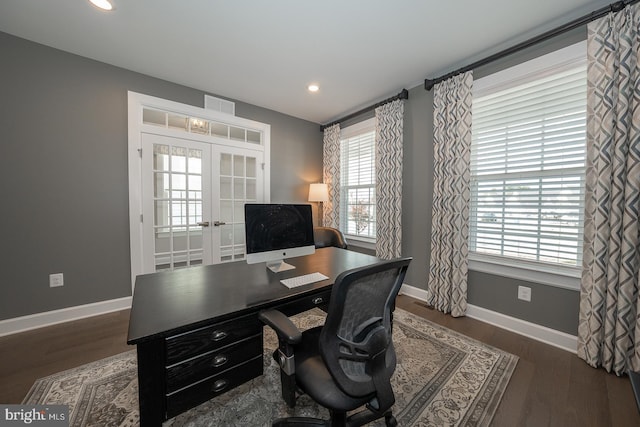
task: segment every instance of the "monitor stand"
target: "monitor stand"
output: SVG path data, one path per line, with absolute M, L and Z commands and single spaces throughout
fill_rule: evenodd
M 288 270 L 295 269 L 296 267 L 290 264 L 286 263 L 282 260 L 278 260 L 278 261 L 271 262 L 267 262 L 266 264 L 267 268 L 276 273 Z

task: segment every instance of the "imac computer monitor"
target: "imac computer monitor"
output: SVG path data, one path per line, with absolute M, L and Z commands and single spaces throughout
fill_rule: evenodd
M 245 204 L 245 224 L 246 260 L 248 264 L 266 262 L 268 268 L 275 272 L 296 268 L 282 261 L 287 258 L 313 254 L 315 249 L 311 206 L 302 204 Z

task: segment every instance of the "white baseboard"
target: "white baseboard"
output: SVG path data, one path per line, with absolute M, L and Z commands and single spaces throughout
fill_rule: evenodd
M 577 337 L 573 335 L 520 319 L 516 318 L 478 306 L 468 305 L 466 316 L 530 338 L 575 354 L 577 351 Z M 426 291 L 404 284 L 401 289 L 402 294 L 418 299 L 422 301 L 426 301 Z
M 52 325 L 102 314 L 128 309 L 131 307 L 132 296 L 93 303 L 40 313 L 4 320 L 0 321 L 0 337 Z
M 403 283 L 403 284 L 400 290 L 400 294 L 406 295 L 417 299 L 424 302 L 427 300 L 427 291 L 422 289 L 411 286 Z

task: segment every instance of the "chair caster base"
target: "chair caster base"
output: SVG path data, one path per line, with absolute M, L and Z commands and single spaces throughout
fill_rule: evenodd
M 325 420 L 312 418 L 290 417 L 291 418 L 276 419 L 272 424 L 273 427 L 303 427 L 314 426 L 318 427 L 322 426 L 326 426 L 330 425 Z
M 386 427 L 397 427 L 398 423 L 396 419 L 393 415 L 389 414 L 390 415 L 385 415 L 385 423 Z

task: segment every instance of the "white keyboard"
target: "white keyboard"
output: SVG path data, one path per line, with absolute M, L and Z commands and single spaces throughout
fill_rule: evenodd
M 289 288 L 292 288 L 313 283 L 316 282 L 328 279 L 328 277 L 318 272 L 307 274 L 286 279 L 281 280 L 280 282 Z

